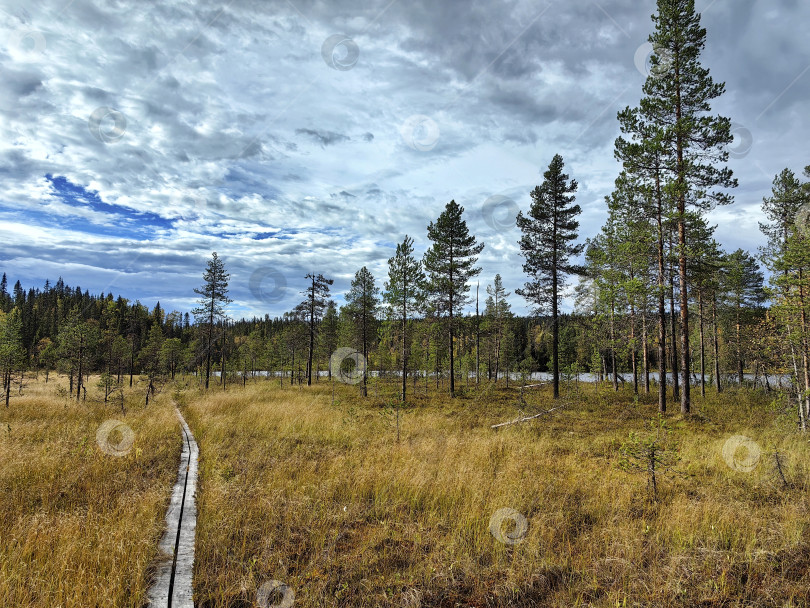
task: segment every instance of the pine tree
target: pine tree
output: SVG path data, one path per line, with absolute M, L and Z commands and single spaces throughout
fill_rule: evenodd
M 667 220 L 671 213 L 671 201 L 665 189 L 664 159 L 665 151 L 663 134 L 658 130 L 656 125 L 646 122 L 638 109 L 632 109 L 628 107 L 618 113 L 621 130 L 630 140 L 620 137 L 615 142 L 615 157 L 622 162 L 629 179 L 633 180 L 641 196 L 637 210 L 639 216 L 646 217 L 652 226 L 656 265 L 656 288 L 655 293 L 658 322 L 657 355 L 659 367 L 658 390 L 658 404 L 660 413 L 666 412 L 666 363 L 667 359 L 665 298 L 667 290 L 665 246 L 665 231 Z
M 505 299 L 512 293 L 505 291 L 500 274 L 495 274 L 493 286 L 487 286 L 486 291 L 488 295 L 485 311 L 485 315 L 488 321 L 488 328 L 493 335 L 494 339 L 495 377 L 496 385 L 499 373 L 504 341 L 504 335 L 506 331 L 508 322 L 512 315 L 508 301 Z
M 0 312 L 0 375 L 2 375 L 5 398 L 5 407 L 9 408 L 11 386 L 15 375 L 23 370 L 25 354 L 22 341 L 22 321 L 19 309 L 15 307 L 8 313 Z
M 211 360 L 215 321 L 224 318 L 225 314 L 224 307 L 233 301 L 227 296 L 228 290 L 228 282 L 230 275 L 226 272 L 222 260 L 213 251 L 212 259 L 208 261 L 206 270 L 203 276 L 204 282 L 202 288 L 195 288 L 194 292 L 202 297 L 198 301 L 199 306 L 192 310 L 196 320 L 205 330 L 206 341 L 205 352 L 206 361 L 205 382 L 205 388 L 208 390 L 211 367 Z
M 521 254 L 525 259 L 523 270 L 530 277 L 523 288 L 515 291 L 534 305 L 536 313 L 550 311 L 552 316 L 552 370 L 554 399 L 559 398 L 559 304 L 561 291 L 565 286 L 565 275 L 584 273 L 584 268 L 569 261 L 571 257 L 579 255 L 583 250 L 584 244 L 573 244 L 578 237 L 579 222 L 574 218 L 581 212 L 579 205 L 574 204 L 578 183 L 563 172 L 563 158 L 557 153 L 544 173 L 544 182 L 531 192 L 532 203 L 528 216 L 524 216 L 522 210 L 517 217 L 517 225 L 523 233 L 519 242 Z
M 162 353 L 165 340 L 160 324 L 154 323 L 150 329 L 149 336 L 144 347 L 139 354 L 139 362 L 141 370 L 146 373 L 148 381 L 146 400 L 146 404 L 148 405 L 150 395 L 154 396 L 156 389 L 156 384 L 163 376 L 164 369 Z
M 645 122 L 655 126 L 665 153 L 665 166 L 668 174 L 667 192 L 675 202 L 681 330 L 681 413 L 690 412 L 690 372 L 689 317 L 687 271 L 688 262 L 687 207 L 693 206 L 704 211 L 716 204 L 729 204 L 733 200 L 727 193 L 712 189 L 735 187 L 737 183 L 728 167 L 717 168 L 716 163 L 725 163 L 729 157 L 726 146 L 733 141 L 729 118 L 710 115 L 710 101 L 722 95 L 726 85 L 714 82 L 700 62 L 700 56 L 705 44 L 706 30 L 700 27 L 700 14 L 695 12 L 694 0 L 657 0 L 658 13 L 652 16 L 656 28 L 649 38 L 658 56 L 666 54 L 669 60 L 659 66 L 658 72 L 649 76 L 645 82 L 639 112 Z
M 742 249 L 738 249 L 732 253 L 726 255 L 723 261 L 723 277 L 728 298 L 727 302 L 734 316 L 735 336 L 735 352 L 739 382 L 743 385 L 744 349 L 742 337 L 743 316 L 752 309 L 760 306 L 764 300 L 763 282 L 764 278 L 754 258 Z
M 770 223 L 760 223 L 759 228 L 768 238 L 768 244 L 760 250 L 760 256 L 766 267 L 775 273 L 770 280 L 777 290 L 774 310 L 786 329 L 791 361 L 795 370 L 797 386 L 801 384 L 801 376 L 804 375 L 805 409 L 802 408 L 802 397 L 798 398 L 801 429 L 806 429 L 806 419 L 810 414 L 810 350 L 806 331 L 808 314 L 805 306 L 810 290 L 804 285 L 810 266 L 802 256 L 802 247 L 807 239 L 796 226 L 797 217 L 810 203 L 810 182 L 801 183 L 787 167 L 773 179 L 772 197 L 764 197 L 762 209 Z M 804 175 L 810 178 L 810 165 L 804 169 Z M 802 374 L 798 368 L 797 359 L 801 360 Z
M 333 279 L 327 279 L 321 274 L 308 273 L 306 277 L 311 283 L 303 293 L 307 297 L 299 306 L 298 316 L 302 313 L 307 322 L 309 338 L 307 367 L 306 371 L 307 385 L 311 386 L 312 382 L 313 364 L 315 341 L 318 326 L 323 316 L 329 297 L 329 288 L 333 283 Z
M 402 243 L 397 245 L 396 254 L 388 260 L 389 269 L 388 280 L 384 285 L 384 300 L 396 313 L 401 323 L 401 364 L 402 368 L 401 387 L 401 400 L 404 404 L 406 397 L 406 389 L 408 350 L 407 324 L 409 315 L 421 305 L 424 295 L 426 278 L 420 261 L 413 256 L 413 239 L 406 235 Z
M 376 313 L 379 302 L 378 295 L 380 291 L 376 285 L 375 280 L 367 267 L 363 266 L 356 274 L 351 283 L 350 290 L 345 297 L 347 304 L 347 310 L 354 320 L 357 334 L 360 342 L 364 361 L 362 391 L 363 397 L 367 396 L 368 347 L 376 334 L 376 330 L 373 326 L 376 320 Z
M 332 353 L 336 352 L 338 341 L 338 315 L 335 300 L 329 300 L 323 318 L 319 335 L 319 341 L 324 355 L 327 361 L 328 361 Z M 331 365 L 327 365 L 328 371 L 328 377 L 331 382 L 332 374 Z
M 479 255 L 484 247 L 483 243 L 478 244 L 474 235 L 470 235 L 466 222 L 462 217 L 464 209 L 452 199 L 435 222 L 431 222 L 428 227 L 428 237 L 433 243 L 423 256 L 423 264 L 429 278 L 429 293 L 438 315 L 446 314 L 448 319 L 447 326 L 449 340 L 450 390 L 451 397 L 455 397 L 454 357 L 455 314 L 468 303 L 469 280 L 480 273 L 481 269 L 475 266 Z
M 759 223 L 760 230 L 765 234 L 768 240 L 767 246 L 761 249 L 760 253 L 763 261 L 772 269 L 772 262 L 778 259 L 784 254 L 793 226 L 795 216 L 807 199 L 805 189 L 793 172 L 786 168 L 781 173 L 775 176 L 772 185 L 772 196 L 763 198 L 762 209 L 769 223 Z

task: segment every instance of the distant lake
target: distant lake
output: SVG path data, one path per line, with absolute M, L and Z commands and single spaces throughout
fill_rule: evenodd
M 786 387 L 790 386 L 790 375 L 768 375 L 768 382 L 772 388 Z M 532 372 L 527 378 L 527 384 L 538 382 L 552 382 L 552 374 L 548 372 Z M 590 383 L 597 381 L 599 375 L 589 372 L 583 372 L 569 377 L 571 382 L 576 381 Z M 263 377 L 271 376 L 278 377 L 289 377 L 289 370 L 270 372 L 266 370 L 258 370 L 254 372 L 248 372 L 248 377 L 252 374 Z M 760 374 L 757 378 L 753 373 L 747 373 L 743 375 L 747 382 L 752 382 L 756 379 L 758 385 L 765 386 L 765 376 Z M 724 384 L 737 384 L 737 374 L 722 374 L 721 379 Z M 618 374 L 619 380 L 631 385 L 633 381 L 632 373 L 624 372 Z M 521 378 L 520 374 L 516 372 L 509 372 L 510 381 L 519 382 Z M 700 375 L 693 374 L 691 381 L 692 386 L 700 386 Z M 388 377 L 401 377 L 401 371 L 388 371 L 383 374 Z M 650 371 L 650 380 L 658 382 L 658 371 Z M 379 374 L 377 370 L 368 370 L 367 377 L 377 377 Z M 328 370 L 319 370 L 318 376 L 322 378 L 328 377 Z M 466 380 L 463 372 L 456 375 L 457 381 L 462 382 Z M 644 375 L 639 371 L 638 378 L 639 384 L 644 383 Z M 673 382 L 671 373 L 667 373 L 667 382 L 670 386 Z M 707 373 L 706 378 L 706 384 L 709 385 L 714 379 Z M 498 379 L 506 379 L 506 372 L 499 372 Z M 565 374 L 560 373 L 560 381 L 564 383 L 567 379 Z M 606 375 L 604 381 L 612 382 L 612 375 Z M 435 379 L 435 372 L 428 372 L 427 377 Z M 424 371 L 419 371 L 419 377 L 423 379 L 426 375 Z M 216 371 L 211 373 L 218 378 L 222 372 Z M 470 372 L 470 379 L 475 378 L 475 374 Z M 413 372 L 409 372 L 409 379 L 412 379 Z M 237 376 L 241 377 L 241 372 L 235 372 Z M 442 376 L 447 376 L 446 372 L 442 372 Z M 681 378 L 679 374 L 678 379 L 680 384 Z

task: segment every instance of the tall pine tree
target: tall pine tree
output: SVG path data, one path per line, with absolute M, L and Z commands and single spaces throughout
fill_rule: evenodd
M 368 347 L 376 333 L 373 325 L 376 320 L 376 313 L 379 302 L 379 289 L 375 283 L 375 279 L 367 267 L 363 266 L 356 274 L 351 283 L 350 291 L 346 294 L 347 312 L 354 319 L 357 335 L 359 336 L 364 360 L 362 392 L 363 396 L 367 396 Z
M 205 353 L 206 359 L 205 386 L 208 390 L 211 367 L 211 355 L 215 323 L 214 322 L 225 317 L 224 307 L 233 301 L 227 296 L 228 290 L 228 281 L 230 276 L 226 271 L 222 261 L 214 251 L 212 257 L 207 263 L 206 270 L 203 275 L 204 283 L 201 288 L 195 288 L 194 292 L 199 295 L 198 306 L 192 312 L 195 316 L 195 320 L 204 329 L 206 340 L 206 348 Z
M 307 297 L 299 306 L 299 310 L 307 320 L 309 338 L 306 374 L 308 387 L 312 384 L 313 360 L 317 327 L 323 316 L 329 300 L 329 288 L 333 283 L 333 279 L 327 279 L 321 274 L 307 273 L 306 278 L 311 282 L 303 294 Z
M 406 397 L 406 388 L 408 349 L 407 326 L 408 318 L 423 301 L 426 278 L 423 271 L 421 262 L 413 256 L 413 239 L 406 235 L 402 243 L 397 245 L 395 256 L 388 260 L 389 270 L 388 274 L 389 280 L 384 285 L 384 300 L 395 312 L 401 324 L 401 399 L 404 404 Z
M 523 270 L 530 277 L 524 287 L 515 291 L 534 305 L 536 312 L 543 313 L 550 311 L 552 316 L 552 370 L 554 399 L 559 397 L 559 307 L 561 289 L 565 286 L 565 275 L 584 273 L 583 268 L 571 262 L 570 258 L 581 253 L 585 245 L 573 243 L 578 237 L 579 222 L 575 218 L 581 211 L 580 205 L 574 204 L 578 183 L 563 172 L 564 164 L 562 156 L 556 154 L 544 174 L 544 181 L 531 192 L 532 203 L 528 216 L 524 216 L 522 210 L 517 217 L 517 224 L 522 233 L 519 243 L 521 254 L 525 259 Z
M 438 314 L 446 314 L 448 319 L 447 325 L 449 341 L 450 396 L 455 398 L 454 365 L 454 348 L 455 322 L 454 315 L 468 303 L 469 280 L 480 273 L 481 267 L 474 267 L 478 256 L 484 247 L 483 243 L 477 243 L 475 236 L 470 234 L 465 220 L 461 219 L 464 209 L 452 199 L 435 222 L 431 222 L 428 228 L 428 237 L 433 243 L 424 255 L 423 263 L 429 277 L 431 298 Z
M 728 161 L 727 145 L 734 141 L 730 131 L 730 118 L 710 115 L 711 101 L 724 93 L 724 83 L 715 83 L 699 60 L 706 38 L 706 30 L 700 26 L 700 16 L 695 10 L 694 0 L 657 0 L 658 12 L 651 17 L 656 28 L 648 39 L 655 49 L 658 58 L 666 54 L 667 61 L 659 63 L 657 72 L 649 76 L 645 82 L 638 112 L 641 119 L 649 125 L 654 125 L 664 149 L 668 194 L 675 203 L 680 309 L 681 349 L 680 357 L 681 379 L 681 413 L 690 412 L 690 343 L 687 269 L 689 255 L 686 216 L 687 208 L 693 206 L 701 210 L 710 209 L 713 205 L 732 203 L 732 198 L 728 194 L 714 188 L 729 188 L 737 185 L 729 168 L 715 166 Z

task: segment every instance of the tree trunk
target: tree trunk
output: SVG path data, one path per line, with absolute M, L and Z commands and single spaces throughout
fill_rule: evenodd
M 659 327 L 658 338 L 659 388 L 658 392 L 659 412 L 666 412 L 666 323 L 665 300 L 665 277 L 664 256 L 663 223 L 662 217 L 663 211 L 663 202 L 660 181 L 660 176 L 656 172 L 656 194 L 657 208 L 656 219 L 658 235 L 657 251 L 658 263 L 658 307 Z
M 77 379 L 78 383 L 77 388 L 77 402 L 80 398 L 83 379 L 82 372 L 83 360 L 84 337 L 83 333 L 80 337 L 79 349 L 78 364 L 78 374 Z
M 642 349 L 643 363 L 644 389 L 646 394 L 650 394 L 650 381 L 649 358 L 648 346 L 647 323 L 646 315 L 647 311 L 646 295 L 645 297 L 644 306 L 642 309 Z
M 706 340 L 703 331 L 703 291 L 698 289 L 698 323 L 700 323 L 700 397 L 706 397 Z
M 690 382 L 689 319 L 687 283 L 687 249 L 685 220 L 686 206 L 686 170 L 683 151 L 684 147 L 683 136 L 680 130 L 676 129 L 677 173 L 678 249 L 680 294 L 681 342 L 681 371 L 682 375 L 681 414 L 689 414 L 691 405 L 690 398 Z M 676 49 L 674 65 L 675 69 L 676 109 L 676 125 L 680 124 L 682 117 L 681 87 L 679 57 Z
M 559 370 L 558 351 L 559 335 L 558 312 L 558 287 L 556 255 L 556 224 L 554 228 L 555 234 L 554 259 L 552 269 L 552 365 L 553 399 L 559 399 Z
M 722 387 L 720 377 L 719 350 L 719 335 L 717 319 L 716 300 L 716 293 L 712 293 L 712 311 L 713 333 L 713 347 L 714 369 L 715 381 L 716 389 L 718 393 L 722 392 Z
M 631 363 L 633 378 L 634 395 L 638 395 L 638 375 L 635 338 L 635 306 L 631 302 L 630 317 L 630 332 L 631 354 Z
M 674 289 L 674 273 L 670 267 L 670 289 L 669 293 L 670 309 L 671 333 L 670 350 L 671 348 L 671 363 L 673 382 L 673 398 L 677 401 L 680 396 L 680 384 L 678 375 L 679 369 L 678 359 L 677 332 L 677 324 L 674 301 L 675 300 Z
M 609 326 L 611 345 L 610 349 L 611 361 L 611 371 L 613 379 L 613 383 L 614 391 L 618 391 L 617 363 L 616 358 L 615 335 L 614 319 L 615 313 L 614 301 L 611 302 L 610 326 Z
M 476 290 L 476 361 L 475 382 L 477 386 L 479 384 L 480 368 L 480 329 L 479 306 L 479 283 L 477 283 Z

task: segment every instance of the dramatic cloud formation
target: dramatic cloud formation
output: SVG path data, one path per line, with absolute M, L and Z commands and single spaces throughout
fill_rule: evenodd
M 604 201 L 620 168 L 613 158 L 617 111 L 640 98 L 653 0 L 572 1 L 381 0 L 364 3 L 322 0 L 139 3 L 62 1 L 4 2 L 0 16 L 0 222 L 2 270 L 28 287 L 59 276 L 92 292 L 109 291 L 169 309 L 189 310 L 207 258 L 216 250 L 231 273 L 232 315 L 279 315 L 299 301 L 305 273 L 315 271 L 336 279 L 334 291 L 339 304 L 354 272 L 366 264 L 381 282 L 396 243 L 410 233 L 421 253 L 426 246 L 426 227 L 452 198 L 464 206 L 470 228 L 486 245 L 480 260 L 484 285 L 499 271 L 510 291 L 523 282 L 511 213 L 529 207 L 529 193 L 556 152 L 563 155 L 569 174 L 580 182 L 582 239 L 596 234 L 606 215 Z M 810 137 L 806 103 L 810 89 L 810 47 L 803 28 L 810 18 L 810 4 L 796 0 L 697 0 L 709 36 L 703 60 L 728 91 L 713 108 L 737 124 L 731 165 L 740 182 L 734 205 L 712 212 L 719 240 L 727 248 L 755 249 L 762 243 L 759 206 L 775 174 L 787 166 L 798 172 L 809 162 L 804 144 Z M 512 296 L 516 311 L 526 311 L 523 301 Z

